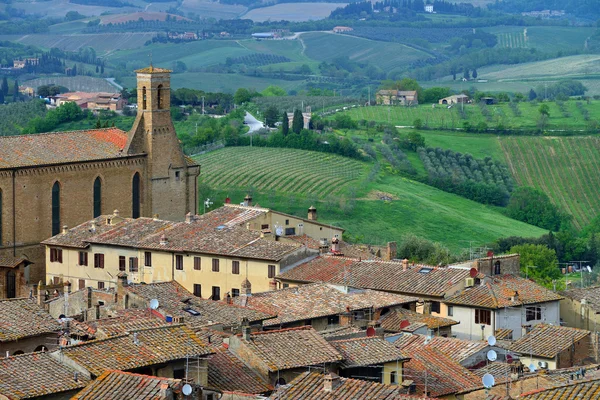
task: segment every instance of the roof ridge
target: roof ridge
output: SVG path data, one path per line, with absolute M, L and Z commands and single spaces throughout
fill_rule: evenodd
M 263 331 L 252 333 L 252 336 L 257 336 L 275 333 L 279 333 L 291 331 L 301 331 L 305 330 L 309 331 L 314 330 L 311 325 L 307 325 L 307 326 L 296 327 L 273 330 Z
M 34 137 L 42 135 L 49 135 L 47 136 L 54 135 L 64 134 L 79 133 L 83 133 L 95 131 L 100 131 L 117 130 L 122 132 L 126 134 L 128 132 L 116 127 L 107 127 L 105 128 L 97 128 L 85 129 L 66 131 L 56 131 L 37 133 L 28 134 L 14 135 L 2 136 L 2 139 L 15 137 L 16 138 L 30 137 Z

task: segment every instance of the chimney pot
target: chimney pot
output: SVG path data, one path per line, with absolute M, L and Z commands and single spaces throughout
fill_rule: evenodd
M 115 209 L 113 213 L 114 216 L 117 217 L 119 216 L 119 210 L 117 209 Z
M 271 279 L 269 283 L 269 290 L 272 291 L 276 291 L 277 289 L 277 281 L 275 279 Z
M 62 233 L 65 234 L 68 232 L 68 227 L 67 225 L 63 225 L 62 229 Z
M 250 281 L 247 278 L 242 282 L 241 287 L 241 295 L 247 296 L 251 296 L 251 285 Z
M 317 209 L 313 206 L 311 206 L 308 210 L 308 220 L 311 220 L 316 221 L 317 219 Z
M 409 260 L 405 258 L 405 259 L 402 260 L 402 270 L 405 271 L 408 269 L 409 261 Z
M 96 232 L 97 224 L 98 223 L 94 220 L 92 220 L 91 223 L 91 232 Z
M 324 376 L 324 383 L 323 390 L 329 392 L 331 392 L 335 390 L 340 386 L 341 382 L 341 380 L 339 376 L 333 373 L 330 373 Z
M 168 243 L 168 239 L 165 234 L 162 234 L 160 240 L 160 244 L 163 245 L 167 245 Z
M 247 206 L 252 206 L 252 196 L 249 194 L 248 193 L 244 199 L 244 205 Z

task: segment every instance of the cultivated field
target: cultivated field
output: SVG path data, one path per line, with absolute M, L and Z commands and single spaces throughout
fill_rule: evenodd
M 585 40 L 594 33 L 594 28 L 580 27 L 537 26 L 524 27 L 520 26 L 497 26 L 483 29 L 498 36 L 498 47 L 523 48 L 535 48 L 541 51 L 549 52 L 553 53 L 562 50 L 584 49 Z
M 331 12 L 337 8 L 346 6 L 346 3 L 280 3 L 272 6 L 252 9 L 240 17 L 244 19 L 250 19 L 256 22 L 273 21 L 287 20 L 293 22 L 324 19 L 328 17 Z
M 111 23 L 113 24 L 126 22 L 131 21 L 138 21 L 140 18 L 147 21 L 165 21 L 168 14 L 171 20 L 189 20 L 189 19 L 177 15 L 160 12 L 135 12 L 135 13 L 112 15 L 105 15 L 100 18 L 102 24 L 107 24 Z
M 8 40 L 23 44 L 36 46 L 44 49 L 57 48 L 67 51 L 77 51 L 81 48 L 90 47 L 94 48 L 99 56 L 118 50 L 122 50 L 142 48 L 147 41 L 152 39 L 156 34 L 152 32 L 131 32 L 129 33 L 82 34 L 57 35 L 50 34 L 10 35 L 0 36 L 0 40 Z
M 184 1 L 175 3 L 175 6 L 187 14 L 190 12 L 200 15 L 204 18 L 227 19 L 233 19 L 237 18 L 247 10 L 247 7 L 240 5 L 234 5 L 222 4 L 217 1 L 207 0 L 182 0 Z M 154 5 L 163 3 L 150 3 Z
M 255 148 L 239 147 L 231 147 L 196 157 L 196 161 L 202 165 L 202 180 L 212 187 L 222 189 L 252 187 L 261 190 L 272 190 L 286 192 L 319 194 L 324 196 L 333 193 L 338 193 L 353 182 L 357 182 L 365 168 L 361 162 L 331 154 L 290 149 Z
M 510 169 L 517 181 L 521 185 L 534 187 L 546 193 L 554 203 L 573 216 L 574 225 L 579 229 L 600 213 L 600 174 L 600 138 L 596 136 L 589 137 L 547 137 L 543 138 L 529 137 L 504 137 L 499 140 L 506 155 L 506 159 Z
M 64 76 L 58 76 L 54 77 L 48 77 L 40 78 L 24 82 L 21 84 L 36 88 L 42 85 L 47 85 L 52 84 L 66 87 L 71 91 L 100 92 L 107 92 L 112 93 L 120 91 L 117 88 L 104 79 L 85 76 L 66 77 Z

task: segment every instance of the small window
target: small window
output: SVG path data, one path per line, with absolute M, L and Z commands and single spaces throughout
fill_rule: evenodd
M 275 265 L 268 265 L 268 278 L 274 278 L 276 274 L 275 275 L 276 267 Z
M 286 226 L 289 225 L 289 220 L 287 219 L 286 218 L 285 223 Z
M 98 281 L 98 289 L 104 289 L 105 287 L 105 282 L 101 281 Z
M 448 316 L 453 316 L 453 306 L 448 306 Z
M 526 307 L 526 321 L 538 320 L 542 320 L 542 316 L 541 307 L 538 307 L 535 306 L 531 307 Z
M 152 265 L 152 253 L 147 251 L 147 252 L 144 253 L 144 265 L 147 267 L 151 267 Z
M 94 254 L 94 268 L 98 268 L 103 269 L 104 267 L 104 254 L 99 253 L 95 253 L 97 254 Z
M 194 270 L 201 270 L 201 257 L 194 257 Z
M 288 236 L 293 236 L 297 233 L 295 233 L 295 228 L 286 228 L 285 231 L 285 235 Z
M 79 251 L 79 265 L 82 266 L 87 266 L 88 264 L 88 253 L 86 252 L 81 251 L 80 253 Z
M 78 283 L 78 287 L 80 291 L 81 290 L 85 289 L 86 282 L 85 279 L 79 279 Z
M 395 371 L 391 371 L 390 376 L 390 383 L 393 384 L 398 384 L 398 379 L 397 372 Z
M 418 272 L 422 274 L 426 274 L 431 272 L 434 269 L 425 267 L 423 268 L 421 268 Z
M 261 227 L 262 230 L 269 229 L 269 224 L 262 224 Z
M 176 255 L 175 258 L 175 266 L 176 270 L 183 270 L 183 255 Z
M 232 297 L 239 297 L 240 293 L 240 290 L 238 289 L 232 288 Z
M 440 302 L 434 301 L 432 301 L 431 304 L 431 312 L 440 313 Z
M 499 260 L 495 262 L 494 267 L 494 275 L 500 275 L 501 273 L 501 263 Z
M 193 292 L 194 296 L 200 297 L 202 296 L 201 291 L 201 284 L 194 284 L 193 287 Z
M 138 258 L 136 257 L 130 257 L 129 260 L 129 271 L 132 272 L 138 272 Z
M 176 379 L 184 379 L 186 376 L 186 372 L 184 368 L 180 369 L 174 369 L 173 372 L 173 378 Z
M 477 309 L 475 311 L 475 322 L 476 324 L 487 325 L 491 325 L 491 311 L 489 310 Z
M 232 274 L 238 274 L 240 273 L 240 269 L 239 268 L 240 264 L 239 261 L 232 261 Z
M 212 259 L 212 271 L 215 272 L 219 272 L 219 259 Z
M 62 258 L 62 249 L 55 248 L 51 248 L 50 251 L 50 261 L 53 262 L 62 263 L 63 259 Z
M 283 286 L 283 288 L 288 288 L 289 286 L 289 284 L 288 283 L 284 283 Z
M 53 277 L 53 284 L 56 285 L 60 284 L 60 277 Z
M 332 316 L 328 316 L 328 325 L 339 325 L 340 321 L 340 319 L 339 315 L 330 315 Z
M 211 299 L 215 301 L 219 301 L 220 299 L 220 287 L 214 286 L 212 288 L 212 294 Z
M 119 271 L 126 271 L 126 257 L 124 256 L 119 256 Z
M 175 171 L 175 177 L 176 181 L 180 181 L 180 171 Z

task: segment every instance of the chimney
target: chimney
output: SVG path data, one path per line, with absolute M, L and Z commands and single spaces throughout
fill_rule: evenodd
M 164 245 L 163 246 L 168 244 L 168 239 L 164 233 L 163 233 L 160 238 L 160 245 Z
M 244 296 L 251 296 L 251 285 L 250 281 L 247 278 L 242 282 L 241 287 L 241 295 Z
M 115 209 L 113 213 L 114 218 L 115 217 L 119 217 L 119 210 L 117 209 Z
M 252 206 L 252 196 L 249 194 L 248 193 L 244 199 L 244 205 L 247 206 Z
M 339 252 L 340 250 L 339 240 L 337 237 L 333 237 L 331 243 L 331 252 L 334 253 Z
M 88 287 L 87 290 L 87 308 L 90 309 L 94 306 L 92 304 L 93 302 L 93 295 L 91 287 Z
M 308 210 L 308 220 L 311 220 L 316 221 L 317 219 L 317 209 L 313 206 L 311 206 Z
M 242 326 L 242 338 L 247 341 L 249 341 L 250 340 L 251 330 L 248 319 L 244 317 L 242 320 L 241 324 Z
M 273 279 L 269 281 L 269 291 L 276 291 L 277 289 L 277 281 L 274 279 Z
M 331 392 L 336 390 L 341 384 L 341 380 L 339 376 L 333 373 L 328 373 L 330 374 L 325 375 L 323 379 L 324 379 L 324 383 L 323 390 L 327 392 Z
M 394 240 L 394 242 L 389 242 L 387 243 L 387 247 L 386 260 L 390 261 L 396 258 L 397 252 L 397 244 Z
M 519 295 L 518 291 L 515 291 L 513 295 L 511 296 L 511 300 L 512 302 L 516 302 L 519 301 Z
M 68 227 L 67 225 L 63 225 L 62 230 L 62 234 L 66 234 L 68 231 Z
M 189 211 L 186 215 L 186 223 L 190 224 L 191 223 L 194 221 L 194 217 L 192 213 L 190 212 Z
M 403 271 L 407 271 L 409 264 L 409 260 L 406 258 L 402 260 L 402 269 Z
M 96 232 L 97 224 L 96 220 L 92 220 L 91 223 L 91 227 L 90 231 L 92 232 Z
M 120 272 L 117 276 L 117 286 L 116 290 L 117 302 L 117 306 L 121 306 L 125 307 L 124 303 L 125 293 L 125 287 L 128 286 L 127 278 L 127 274 L 124 272 Z M 120 303 L 123 302 L 123 304 Z
M 37 301 L 38 305 L 42 305 L 44 301 L 44 297 L 42 293 L 44 283 L 40 280 L 38 283 L 37 290 Z
M 63 289 L 63 293 L 71 293 L 71 285 L 70 281 L 66 280 L 63 284 L 64 288 Z

